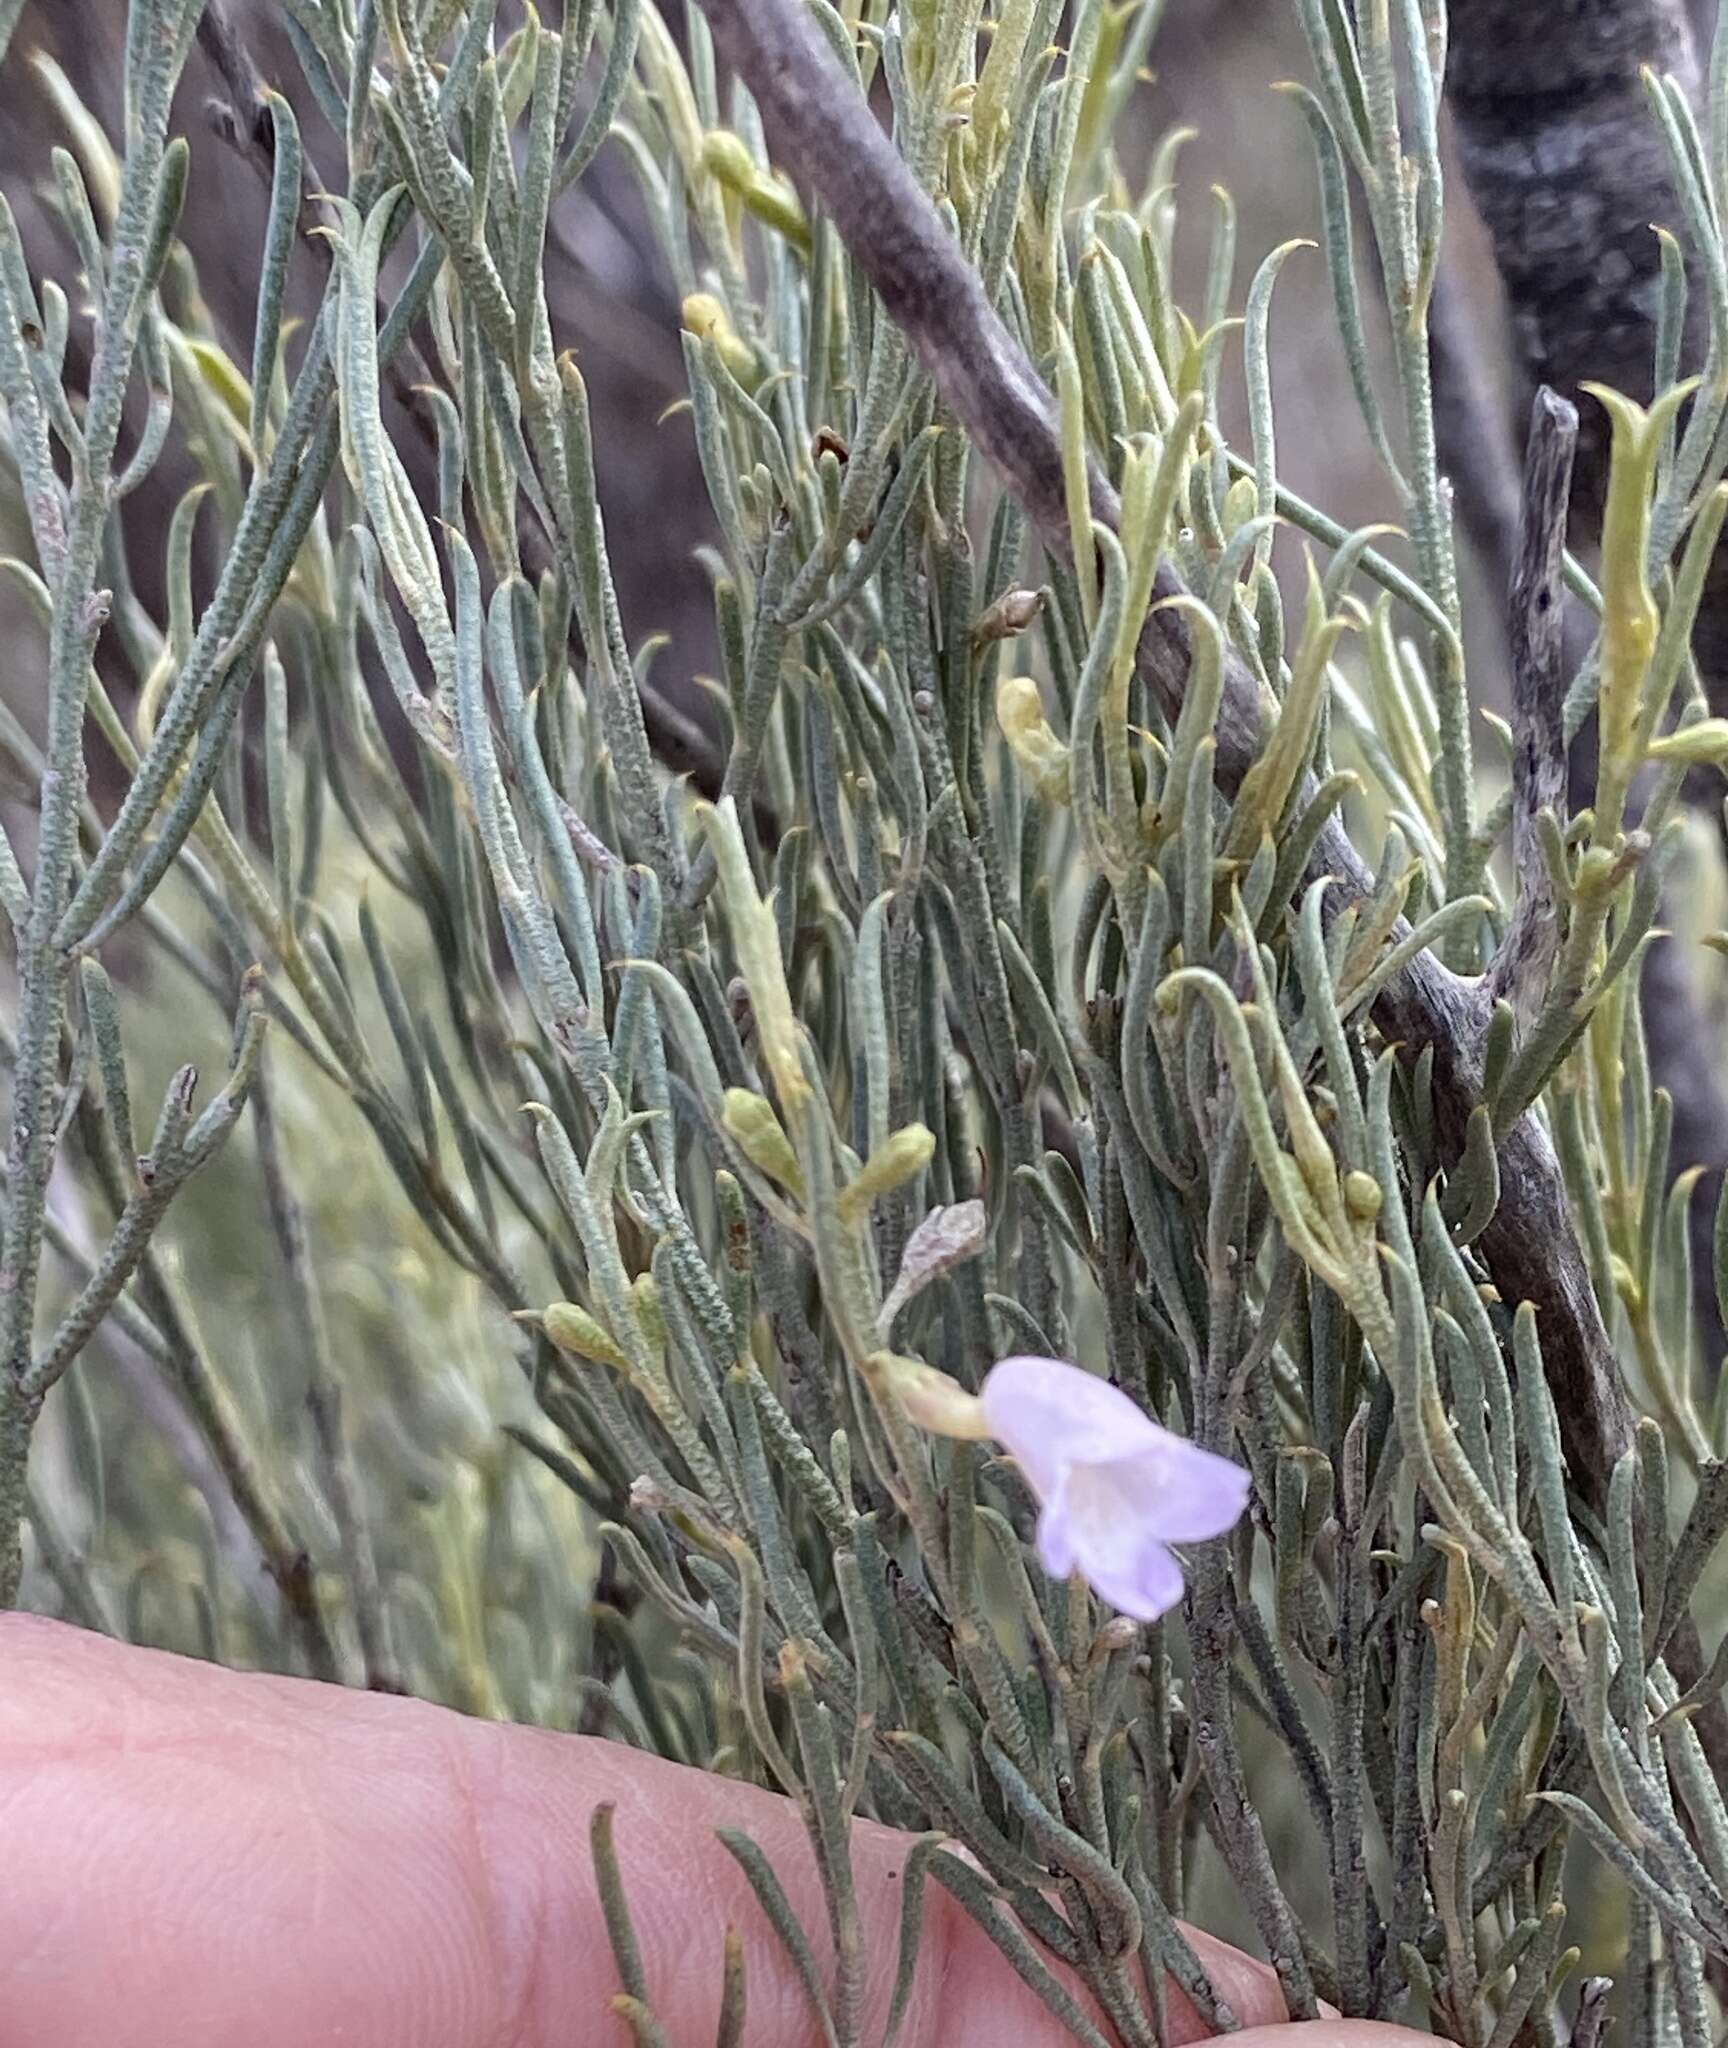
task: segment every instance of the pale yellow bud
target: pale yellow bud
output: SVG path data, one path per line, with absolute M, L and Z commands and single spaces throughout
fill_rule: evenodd
M 1038 795 L 1051 801 L 1066 803 L 1070 795 L 1071 765 L 1069 748 L 1059 740 L 1044 715 L 1042 697 L 1034 680 L 1024 677 L 1008 677 L 998 685 L 996 704 L 998 723 L 1016 759 Z
M 982 1402 L 949 1376 L 922 1361 L 887 1352 L 877 1352 L 866 1360 L 866 1373 L 891 1398 L 897 1402 L 912 1422 L 930 1433 L 961 1440 L 983 1440 L 990 1436 Z

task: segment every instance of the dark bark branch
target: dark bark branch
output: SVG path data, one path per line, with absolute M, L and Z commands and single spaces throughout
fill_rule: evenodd
M 1607 417 L 1580 389 L 1594 380 L 1645 402 L 1653 395 L 1653 309 L 1659 289 L 1660 251 L 1655 225 L 1683 237 L 1683 219 L 1669 163 L 1641 81 L 1644 66 L 1672 74 L 1695 100 L 1701 87 L 1697 53 L 1683 0 L 1559 0 L 1535 9 L 1522 0 L 1451 0 L 1447 95 L 1460 167 L 1492 239 L 1522 366 L 1532 384 L 1546 384 L 1580 405 L 1582 424 L 1576 471 L 1576 511 L 1583 531 L 1596 530 L 1605 494 L 1608 451 Z M 1696 650 L 1715 708 L 1728 704 L 1728 551 L 1721 551 L 1695 636 Z M 1689 295 L 1682 365 L 1698 368 L 1706 348 L 1705 293 L 1695 287 Z
M 1678 232 L 1682 223 L 1674 185 L 1640 77 L 1642 66 L 1675 74 L 1690 93 L 1698 86 L 1696 54 L 1680 0 L 1556 0 L 1535 9 L 1522 0 L 1451 0 L 1447 92 L 1459 164 L 1492 238 L 1521 359 L 1530 378 L 1576 400 L 1582 382 L 1600 380 L 1634 396 L 1649 396 L 1653 370 L 1651 308 L 1661 267 L 1654 223 Z M 1597 502 L 1606 459 L 1606 421 L 1599 408 L 1584 406 L 1577 483 Z M 1694 306 L 1694 354 L 1704 309 Z
M 1683 218 L 1668 160 L 1641 81 L 1644 66 L 1672 74 L 1696 102 L 1701 88 L 1697 52 L 1683 0 L 1559 0 L 1537 9 L 1520 0 L 1452 0 L 1447 94 L 1459 165 L 1492 239 L 1522 367 L 1532 384 L 1547 384 L 1581 406 L 1574 512 L 1582 533 L 1598 530 L 1608 475 L 1607 415 L 1580 388 L 1593 380 L 1647 403 L 1654 376 L 1653 308 L 1659 291 L 1660 251 L 1655 225 L 1685 239 Z M 1719 549 L 1694 635 L 1694 648 L 1714 710 L 1728 709 L 1728 555 Z M 1705 293 L 1694 276 L 1681 351 L 1684 370 L 1701 367 L 1708 337 Z
M 1563 0 L 1536 10 L 1524 0 L 1451 0 L 1447 92 L 1457 156 L 1475 204 L 1489 227 L 1523 370 L 1533 384 L 1551 386 L 1581 407 L 1581 435 L 1574 475 L 1573 530 L 1586 542 L 1598 533 L 1607 475 L 1607 420 L 1580 386 L 1595 380 L 1644 400 L 1651 397 L 1659 249 L 1652 222 L 1680 231 L 1679 201 L 1638 73 L 1644 64 L 1673 72 L 1695 97 L 1700 83 L 1696 50 L 1681 0 Z M 1708 1038 L 1680 944 L 1669 938 L 1650 949 L 1643 966 L 1644 1015 L 1653 1073 L 1674 1099 L 1673 1156 L 1676 1167 L 1707 1166 L 1691 1215 L 1695 1315 L 1708 1349 L 1719 1354 L 1724 1339 L 1712 1275 L 1712 1218 L 1728 1149 L 1728 1100 L 1702 1053 Z M 1440 418 L 1442 454 L 1458 486 L 1460 512 L 1478 544 L 1489 548 L 1503 511 L 1503 471 L 1511 432 L 1490 408 L 1475 420 Z M 1694 649 L 1714 710 L 1728 709 L 1728 550 L 1718 550 L 1694 635 Z M 1697 287 L 1690 293 L 1683 363 L 1694 368 L 1705 354 L 1705 299 Z M 1582 736 L 1573 765 L 1574 807 L 1590 802 L 1588 736 Z M 1436 331 L 1437 358 L 1469 345 L 1461 324 Z M 1714 22 L 1717 0 L 1696 0 L 1691 17 Z
M 894 147 L 841 73 L 799 0 L 702 0 L 721 52 L 756 97 L 775 158 L 823 208 L 968 433 L 1037 523 L 1048 546 L 1065 553 L 1069 545 L 1055 404 Z M 1601 1505 L 1614 1462 L 1631 1441 L 1632 1413 L 1596 1302 L 1552 1145 L 1536 1119 L 1527 1116 L 1503 1142 L 1500 1208 L 1477 1242 L 1503 1300 L 1534 1303 L 1568 1455 L 1582 1490 Z M 1437 1121 L 1455 1157 L 1482 1083 L 1483 989 L 1424 953 L 1386 991 L 1374 1008 L 1381 1033 L 1413 1052 L 1432 1044 Z M 1230 662 L 1215 732 L 1219 786 L 1234 791 L 1259 751 L 1263 725 L 1255 682 L 1243 664 Z M 1191 666 L 1190 641 L 1180 610 L 1154 608 L 1141 635 L 1139 662 L 1168 717 L 1179 713 Z M 1341 826 L 1331 825 L 1316 849 L 1310 872 L 1339 878 L 1338 904 L 1370 889 L 1369 872 Z M 1115 522 L 1115 496 L 1095 470 L 1092 491 L 1095 516 Z M 1179 577 L 1165 564 L 1155 580 L 1155 602 L 1182 592 Z
M 1554 884 L 1537 822 L 1545 809 L 1565 818 L 1566 752 L 1562 713 L 1566 688 L 1563 565 L 1578 415 L 1572 405 L 1544 386 L 1535 399 L 1526 463 L 1519 537 L 1511 581 L 1509 615 L 1512 661 L 1514 752 L 1514 854 L 1517 901 L 1489 979 L 1491 994 L 1509 998 L 1522 1026 L 1528 1026 L 1545 995 L 1560 947 Z
M 1009 484 L 1047 540 L 1066 553 L 1068 532 L 1055 400 L 986 298 L 981 279 L 944 233 L 933 205 L 868 107 L 841 72 L 806 11 L 796 0 L 701 0 L 720 50 L 757 99 L 775 158 L 820 204 L 977 447 Z M 1115 520 L 1115 495 L 1094 471 L 1094 516 Z

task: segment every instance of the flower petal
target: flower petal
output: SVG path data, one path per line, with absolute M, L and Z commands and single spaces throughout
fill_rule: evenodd
M 998 1362 L 987 1375 L 980 1392 L 991 1433 L 1012 1453 L 1041 1499 L 1050 1497 L 1065 1466 L 1109 1461 L 1147 1449 L 1168 1434 L 1142 1412 L 1125 1393 L 1097 1375 L 1061 1360 L 1017 1355 Z
M 1122 1613 L 1140 1621 L 1153 1621 L 1180 1603 L 1184 1582 L 1180 1566 L 1171 1552 L 1160 1543 L 1150 1542 L 1119 1570 L 1113 1568 L 1101 1575 L 1086 1574 L 1095 1590 Z
M 1075 1569 L 1078 1562 L 1069 1517 L 1065 1484 L 1060 1481 L 1042 1506 L 1037 1523 L 1036 1540 L 1039 1559 L 1045 1571 L 1055 1580 L 1066 1579 Z
M 1118 1387 L 1079 1367 L 1050 1358 L 1019 1356 L 1001 1360 L 987 1376 L 979 1393 L 988 1430 L 1013 1454 L 1041 1501 L 1050 1502 L 1068 1471 L 1084 1466 L 1133 1466 L 1135 1478 L 1116 1489 L 1125 1513 L 1162 1541 L 1198 1541 L 1232 1528 L 1246 1503 L 1250 1476 L 1233 1462 L 1192 1445 L 1147 1416 Z
M 1164 1542 L 1202 1541 L 1229 1531 L 1239 1519 L 1247 1500 L 1251 1477 L 1241 1466 L 1161 1430 L 1159 1442 L 1118 1463 L 1124 1468 L 1121 1489 L 1133 1503 L 1133 1513 Z
M 1163 1544 L 1136 1531 L 1109 1491 L 1109 1482 L 1097 1484 L 1098 1467 L 1086 1467 L 1064 1477 L 1039 1514 L 1037 1550 L 1045 1570 L 1060 1581 L 1079 1569 L 1093 1589 L 1122 1612 L 1138 1620 L 1152 1621 L 1178 1603 L 1184 1586 L 1179 1563 Z
M 1168 1609 L 1181 1595 L 1181 1569 L 1166 1547 L 1179 1522 L 1185 1531 L 1213 1535 L 1230 1526 L 1240 1512 L 1248 1477 L 1226 1461 L 1196 1451 L 1201 1490 L 1188 1500 L 1180 1487 L 1161 1499 L 1149 1472 L 1149 1453 L 1109 1462 L 1069 1468 L 1058 1493 L 1064 1539 L 1090 1585 L 1124 1612 L 1146 1620 Z M 1172 1439 L 1183 1452 L 1192 1449 Z

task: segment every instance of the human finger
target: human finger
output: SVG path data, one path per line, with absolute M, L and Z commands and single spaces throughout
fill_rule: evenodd
M 377 2048 L 527 2048 L 627 2036 L 608 2010 L 617 1985 L 588 1844 L 594 1808 L 608 1801 L 654 2008 L 675 2043 L 712 2039 L 720 1998 L 725 1928 L 735 1926 L 744 1945 L 752 2043 L 797 2048 L 818 2038 L 804 1990 L 715 1828 L 743 1827 L 772 1862 L 827 1969 L 821 1885 L 801 1819 L 788 1801 L 610 1743 L 476 1721 L 417 1702 L 223 1670 L 20 1615 L 0 1620 L 0 1820 L 8 1846 L 8 1883 L 0 1889 L 0 2047 L 214 2048 L 244 2037 L 260 2048 L 353 2038 Z M 1071 2040 L 951 1898 L 932 1884 L 914 1995 L 902 2040 L 910 2048 L 975 2038 L 1054 2048 Z M 891 1996 L 907 1837 L 860 1822 L 854 1858 L 873 2029 Z M 1251 2026 L 1284 2015 L 1272 1974 L 1231 1948 L 1193 1936 L 1222 1993 Z M 1172 1995 L 1178 2040 L 1204 2031 L 1190 2006 Z

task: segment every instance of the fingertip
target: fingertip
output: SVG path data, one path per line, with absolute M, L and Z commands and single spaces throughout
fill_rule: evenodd
M 1434 2036 L 1396 2023 L 1334 2017 L 1317 2020 L 1248 2027 L 1229 2037 L 1229 2048 L 1434 2048 Z

